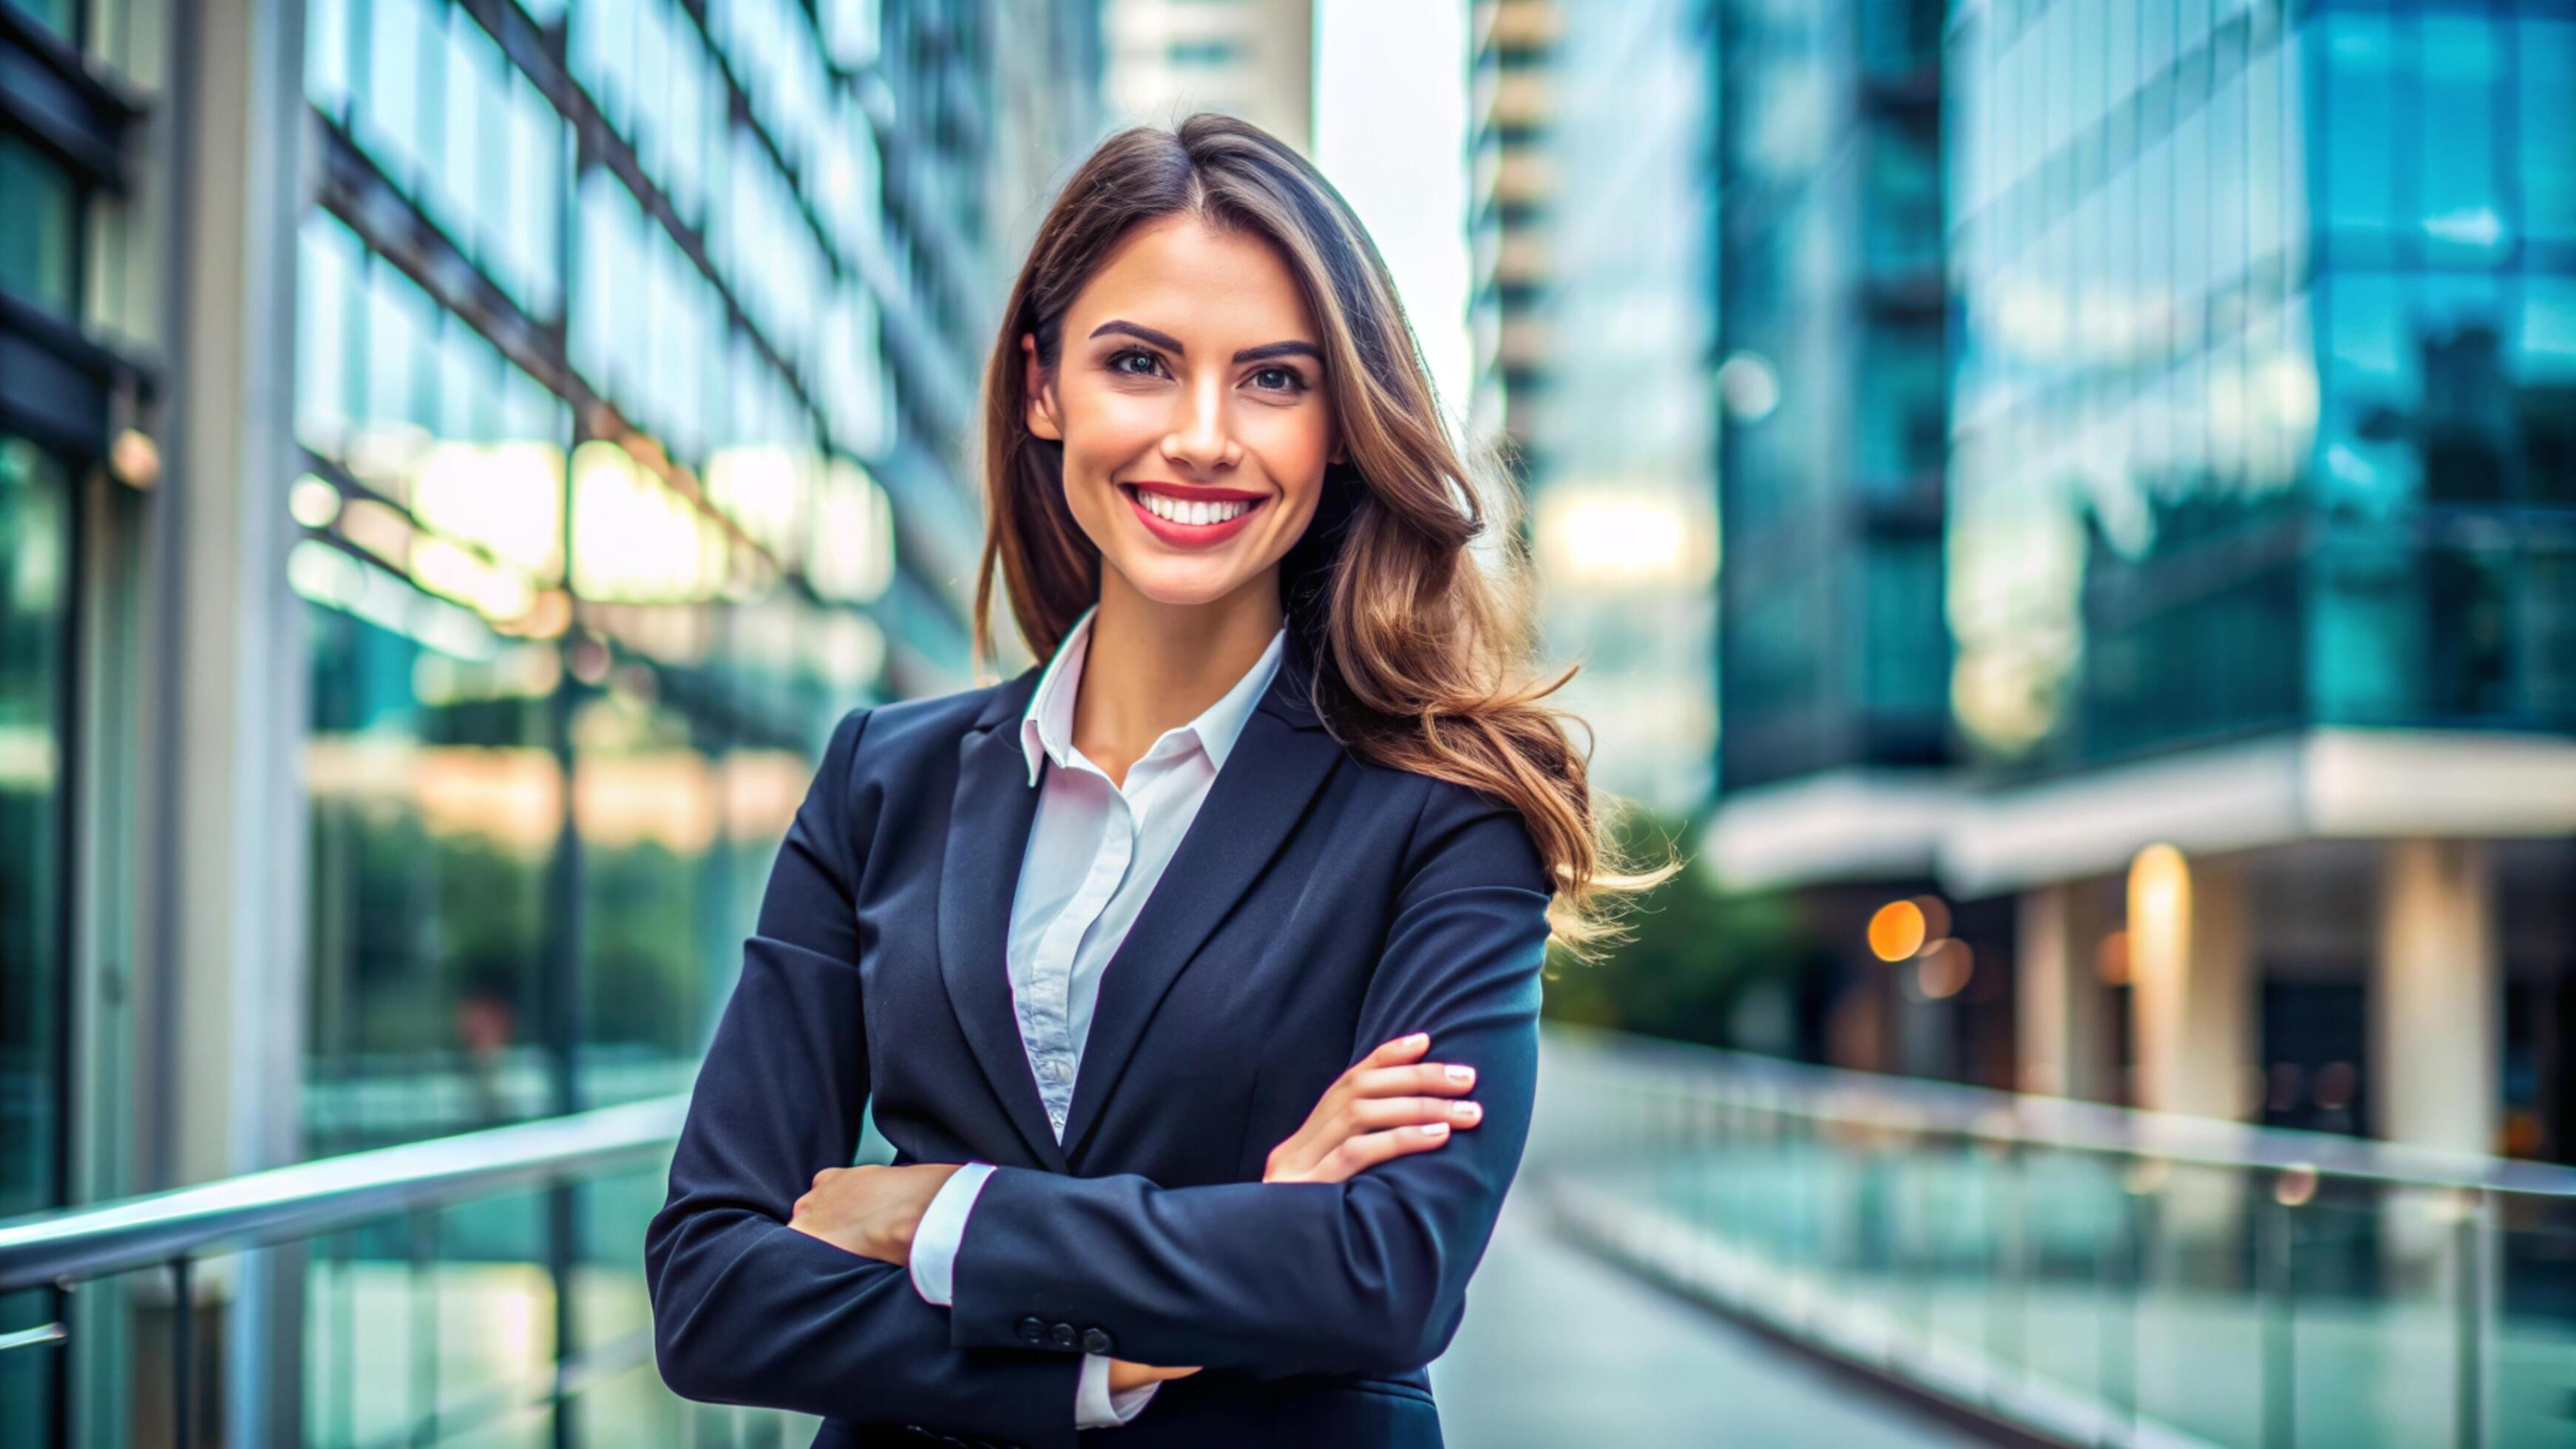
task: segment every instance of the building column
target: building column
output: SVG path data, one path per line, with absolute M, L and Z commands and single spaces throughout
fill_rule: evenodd
M 163 241 L 167 266 L 164 472 L 151 525 L 156 678 L 141 796 L 152 813 L 141 827 L 145 965 L 135 982 L 146 1079 L 136 1084 L 139 1186 L 178 1187 L 299 1161 L 306 994 L 303 727 L 307 712 L 302 603 L 287 585 L 285 559 L 295 535 L 284 492 L 302 466 L 295 440 L 295 262 L 306 197 L 300 143 L 310 119 L 303 91 L 304 0 L 191 0 L 171 6 L 173 61 L 166 107 L 172 199 Z M 230 1445 L 301 1443 L 304 1246 L 289 1243 L 206 1259 L 191 1280 L 196 1302 L 169 1305 L 201 1323 L 200 1411 Z M 134 1381 L 138 1426 L 173 1408 L 160 1383 Z
M 2500 1036 L 2503 978 L 2500 937 L 2495 923 L 2492 856 L 2482 841 L 2419 838 L 2388 841 L 2383 847 L 2369 1017 L 2372 1055 L 2368 1080 L 2373 1130 L 2384 1139 L 2435 1148 L 2484 1153 L 2495 1151 L 2501 1112 Z
M 2018 1091 L 2094 1100 L 2110 1100 L 2115 1051 L 2109 1040 L 2111 1002 L 2098 973 L 2097 951 L 2112 923 L 2092 882 L 2059 882 L 2025 891 L 2017 899 L 2015 984 Z
M 2492 858 L 2484 843 L 2471 840 L 2412 838 L 2386 841 L 2381 848 L 2376 926 L 2368 1011 L 2370 1068 L 2367 1081 L 2372 1130 L 2381 1138 L 2423 1147 L 2474 1152 L 2493 1151 L 2501 1112 L 2502 952 L 2495 920 Z M 2499 1291 L 2492 1252 L 2464 1251 L 2454 1222 L 2461 1200 L 2446 1191 L 2398 1190 L 2384 1196 L 2379 1216 L 2379 1252 L 2387 1281 L 2420 1301 L 2454 1302 L 2472 1279 L 2489 1305 Z M 2460 1392 L 2451 1364 L 2439 1363 L 2433 1383 L 2417 1387 L 2455 1398 Z
M 2187 861 L 2169 846 L 2156 845 L 2141 852 L 2130 868 L 2128 926 L 2138 1104 L 2146 1109 L 2231 1119 L 2245 1118 L 2255 1098 L 2246 1085 L 2255 1069 L 2255 962 L 2242 863 L 2228 860 Z

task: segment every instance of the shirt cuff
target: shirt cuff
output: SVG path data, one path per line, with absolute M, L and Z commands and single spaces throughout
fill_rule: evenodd
M 917 1291 L 929 1304 L 950 1307 L 953 1297 L 953 1268 L 970 1210 L 993 1168 L 989 1163 L 969 1163 L 950 1176 L 931 1200 L 917 1225 L 909 1254 L 909 1273 Z
M 1078 1430 L 1118 1426 L 1128 1423 L 1141 1413 L 1160 1386 L 1159 1380 L 1129 1390 L 1113 1391 L 1109 1388 L 1110 1358 L 1104 1355 L 1087 1354 L 1083 1357 L 1078 1383 L 1076 1402 L 1076 1426 Z

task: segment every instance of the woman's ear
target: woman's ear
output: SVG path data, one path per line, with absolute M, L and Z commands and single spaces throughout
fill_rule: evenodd
M 1045 372 L 1038 362 L 1033 334 L 1023 333 L 1020 340 L 1024 356 L 1024 393 L 1027 400 L 1026 426 L 1032 435 L 1041 439 L 1061 441 L 1063 434 Z

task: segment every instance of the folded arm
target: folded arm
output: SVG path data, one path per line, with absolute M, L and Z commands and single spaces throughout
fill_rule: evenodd
M 1166 1189 L 1134 1174 L 1082 1179 L 1012 1168 L 996 1169 L 980 1188 L 953 1265 L 953 1341 L 967 1349 L 1017 1343 L 1023 1320 L 1066 1321 L 1105 1335 L 1102 1351 L 1140 1362 L 1195 1364 L 1265 1376 L 1312 1372 L 1404 1373 L 1437 1357 L 1457 1328 L 1466 1282 L 1483 1253 L 1526 1139 L 1534 1091 L 1547 877 L 1517 813 L 1458 789 L 1435 789 L 1417 830 L 1410 872 L 1357 1028 L 1354 1058 L 1387 1037 L 1427 1031 L 1435 1058 L 1474 1066 L 1483 1123 L 1432 1151 L 1396 1158 L 1339 1183 L 1248 1183 Z
M 1031 1445 L 1073 1445 L 1078 1362 L 1063 1355 L 954 1343 L 949 1312 L 924 1301 L 902 1267 L 858 1256 L 787 1225 L 796 1199 L 821 1169 L 848 1166 L 855 1152 L 868 1079 L 851 886 L 857 877 L 853 843 L 866 838 L 867 822 L 850 820 L 849 765 L 865 722 L 864 710 L 842 720 L 775 864 L 743 968 L 707 1055 L 670 1168 L 669 1196 L 646 1230 L 645 1255 L 659 1369 L 672 1390 L 693 1400 L 766 1406 L 863 1422 L 921 1425 Z

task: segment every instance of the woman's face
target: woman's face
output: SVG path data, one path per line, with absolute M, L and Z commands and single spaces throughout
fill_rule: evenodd
M 1065 318 L 1061 355 L 1051 378 L 1037 366 L 1034 337 L 1022 335 L 1032 434 L 1064 443 L 1063 487 L 1072 513 L 1114 574 L 1137 592 L 1164 605 L 1203 605 L 1267 580 L 1315 514 L 1326 464 L 1342 458 L 1324 385 L 1319 335 L 1288 267 L 1264 239 L 1215 230 L 1186 215 L 1144 225 L 1122 241 L 1074 300 Z

